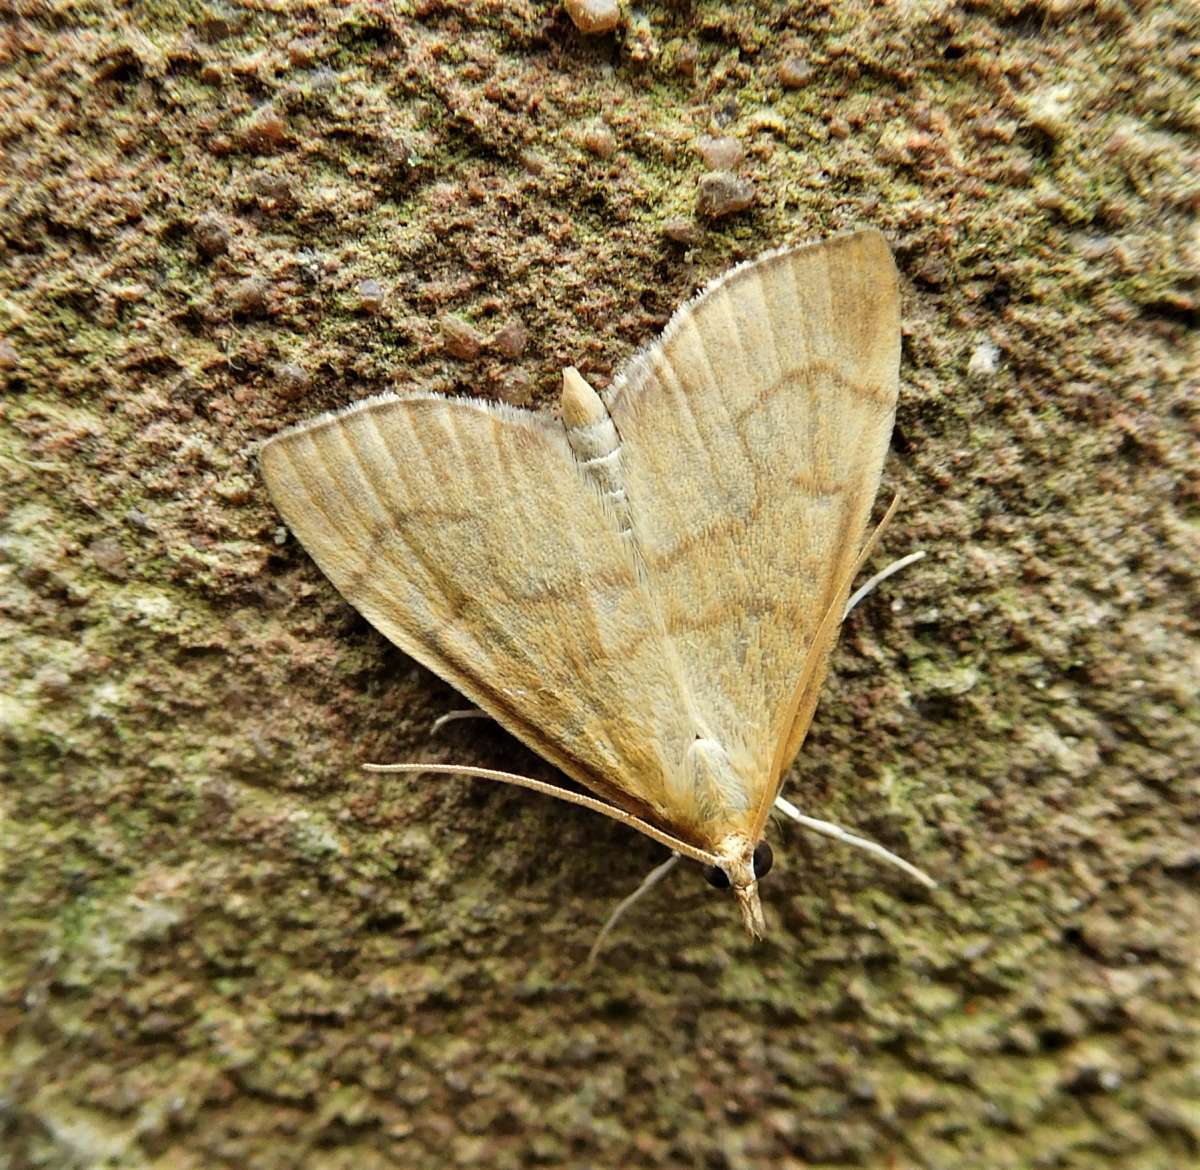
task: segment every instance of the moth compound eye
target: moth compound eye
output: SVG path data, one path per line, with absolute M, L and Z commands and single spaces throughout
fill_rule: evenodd
M 703 874 L 706 881 L 715 888 L 720 889 L 727 889 L 730 885 L 730 881 L 726 872 L 719 865 L 709 865 L 704 867 Z
M 773 863 L 773 850 L 767 841 L 763 840 L 758 843 L 754 850 L 752 859 L 754 872 L 756 879 L 761 879 L 771 870 Z

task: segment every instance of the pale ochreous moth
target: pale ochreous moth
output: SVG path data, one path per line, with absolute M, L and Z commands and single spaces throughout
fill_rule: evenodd
M 808 732 L 852 583 L 875 544 L 864 539 L 893 425 L 900 353 L 898 282 L 892 256 L 880 232 L 868 230 L 776 251 L 729 270 L 676 312 L 659 338 L 636 355 L 601 394 L 573 368 L 564 370 L 560 417 L 472 398 L 422 393 L 378 396 L 293 427 L 264 444 L 261 464 L 272 498 L 292 531 L 345 598 L 393 643 L 442 677 L 591 795 L 504 772 L 458 765 L 391 764 L 379 770 L 453 773 L 501 780 L 552 794 L 605 814 L 702 863 L 712 883 L 731 886 L 751 934 L 765 931 L 757 884 L 771 862 L 764 829 L 785 775 Z M 823 822 L 799 819 L 894 861 L 930 885 L 930 879 L 884 850 Z

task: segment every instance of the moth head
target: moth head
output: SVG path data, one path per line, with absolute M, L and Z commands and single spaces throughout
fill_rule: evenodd
M 765 839 L 753 845 L 746 838 L 728 838 L 717 855 L 718 863 L 705 866 L 703 871 L 705 879 L 717 889 L 732 888 L 739 905 L 745 925 L 754 938 L 762 937 L 765 932 L 765 921 L 757 888 L 758 881 L 768 873 L 773 863 L 773 851 Z

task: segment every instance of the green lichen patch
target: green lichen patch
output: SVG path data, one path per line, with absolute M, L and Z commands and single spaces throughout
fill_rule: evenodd
M 0 47 L 0 109 L 7 187 L 0 213 L 0 1055 L 7 1089 L 1 1160 L 22 1167 L 869 1166 L 1157 1169 L 1196 1161 L 1198 740 L 1196 391 L 1196 17 L 1188 4 L 651 4 L 623 9 L 619 28 L 584 37 L 557 3 L 60 3 L 25 4 Z M 256 445 L 283 425 L 386 389 L 446 390 L 552 410 L 564 364 L 602 385 L 703 281 L 759 250 L 869 223 L 887 233 L 904 278 L 904 383 L 888 482 L 904 496 L 886 551 L 928 553 L 852 615 L 788 797 L 912 857 L 942 883 L 932 895 L 838 845 L 777 825 L 766 942 L 749 944 L 731 908 L 685 867 L 629 914 L 593 974 L 580 965 L 607 912 L 662 858 L 658 847 L 579 809 L 457 778 L 365 775 L 362 761 L 461 760 L 553 778 L 551 770 L 484 721 L 431 725 L 462 699 L 389 646 L 340 599 L 281 527 L 256 472 Z M 710 170 L 753 198 L 717 218 L 696 214 Z

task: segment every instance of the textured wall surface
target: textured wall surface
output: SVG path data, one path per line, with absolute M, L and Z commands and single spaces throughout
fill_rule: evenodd
M 1200 89 L 1195 5 L 1069 0 L 640 4 L 611 32 L 584 38 L 557 4 L 458 0 L 317 6 L 273 0 L 18 3 L 0 32 L 0 794 L 0 1167 L 595 1167 L 1168 1168 L 1200 1159 L 1200 925 L 1197 348 Z M 732 902 L 681 870 L 631 913 L 593 974 L 579 966 L 610 907 L 664 854 L 656 845 L 580 809 L 476 781 L 363 775 L 363 760 L 445 759 L 547 774 L 538 761 L 485 722 L 429 726 L 462 701 L 367 628 L 282 530 L 255 471 L 254 445 L 285 424 L 388 388 L 457 391 L 552 409 L 563 364 L 602 384 L 701 281 L 763 248 L 870 222 L 887 233 L 903 274 L 905 337 L 900 414 L 885 483 L 906 499 L 882 554 L 929 553 L 852 615 L 789 795 L 807 810 L 874 835 L 943 879 L 934 895 L 836 845 L 778 826 L 765 943 L 748 943 Z

